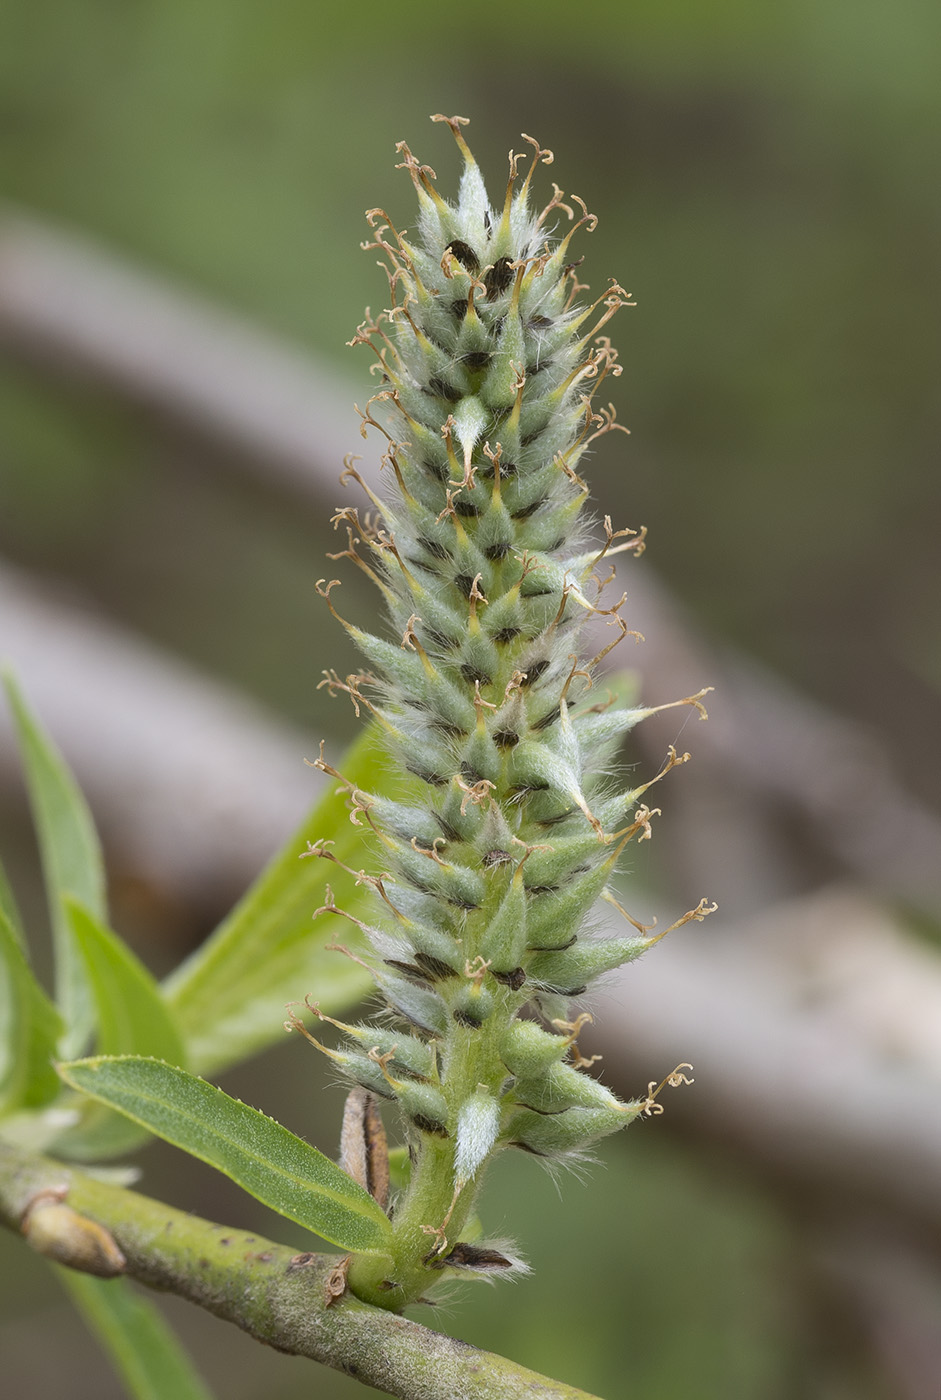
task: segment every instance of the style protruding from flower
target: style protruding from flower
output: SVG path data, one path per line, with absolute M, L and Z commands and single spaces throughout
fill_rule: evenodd
M 326 1051 L 356 1087 L 344 1127 L 343 1159 L 356 1179 L 390 1189 L 375 1101 L 395 1101 L 403 1114 L 407 1160 L 393 1209 L 393 1247 L 389 1257 L 357 1256 L 349 1264 L 348 1285 L 360 1297 L 391 1309 L 417 1300 L 447 1272 L 514 1273 L 522 1267 L 504 1245 L 465 1240 L 484 1166 L 496 1151 L 513 1146 L 550 1161 L 577 1160 L 597 1139 L 660 1107 L 654 1091 L 625 1104 L 592 1076 L 576 1042 L 588 1017 L 569 1010 L 594 979 L 638 957 L 663 936 L 630 918 L 630 933 L 600 940 L 586 935 L 584 923 L 609 884 L 626 843 L 650 838 L 653 812 L 639 800 L 652 783 L 624 791 L 610 777 L 623 737 L 656 709 L 601 702 L 590 692 L 600 662 L 629 632 L 620 601 L 604 607 L 598 567 L 616 553 L 642 553 L 646 531 L 614 528 L 605 516 L 601 543 L 592 544 L 581 458 L 600 436 L 623 428 L 596 395 L 622 368 L 603 328 L 630 297 L 616 282 L 586 305 L 570 241 L 597 223 L 582 201 L 558 188 L 540 213 L 531 206 L 533 177 L 553 156 L 527 135 L 528 152 L 512 153 L 503 202 L 493 206 L 463 132 L 464 117 L 437 117 L 450 128 L 465 163 L 456 204 L 438 194 L 435 173 L 400 142 L 401 164 L 413 181 L 419 207 L 415 233 L 401 232 L 381 208 L 366 214 L 389 282 L 389 309 L 366 317 L 350 344 L 370 347 L 381 386 L 360 412 L 362 433 L 382 435 L 386 495 L 375 494 L 348 458 L 344 477 L 364 488 L 375 515 L 344 508 L 334 517 L 348 544 L 334 559 L 350 559 L 378 585 L 389 615 L 385 636 L 363 629 L 336 613 L 332 581 L 317 588 L 368 661 L 369 672 L 322 682 L 374 717 L 402 779 L 397 799 L 361 791 L 320 758 L 316 765 L 346 786 L 353 821 L 373 829 L 384 870 L 377 876 L 351 872 L 378 895 L 374 925 L 353 917 L 372 949 L 366 960 L 387 1011 L 381 1022 L 340 1026 L 345 1047 Z M 579 651 L 580 632 L 592 617 L 605 618 L 619 636 L 589 661 Z M 689 757 L 672 749 L 654 783 Z M 327 843 L 317 842 L 308 854 L 335 861 Z M 701 693 L 677 702 L 704 714 Z M 704 900 L 678 924 L 712 912 Z M 330 894 L 322 912 L 340 914 Z M 687 1082 L 678 1067 L 665 1083 Z

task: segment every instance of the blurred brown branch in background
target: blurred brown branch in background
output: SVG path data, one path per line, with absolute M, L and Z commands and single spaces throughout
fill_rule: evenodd
M 58 372 L 91 376 L 234 449 L 267 484 L 327 503 L 336 489 L 340 463 L 356 439 L 349 387 L 303 352 L 198 298 L 117 260 L 93 246 L 24 217 L 0 213 L 0 342 L 11 354 L 40 359 Z M 646 563 L 642 569 L 621 565 L 618 581 L 629 590 L 632 622 L 647 638 L 642 664 L 649 693 L 668 699 L 710 683 L 722 694 L 708 727 L 696 733 L 697 747 L 761 802 L 785 807 L 806 821 L 835 858 L 866 885 L 936 915 L 941 911 L 941 819 L 900 787 L 875 735 L 808 699 L 730 651 L 716 664 L 717 645 L 700 640 Z M 754 811 L 742 812 L 740 835 L 754 829 Z

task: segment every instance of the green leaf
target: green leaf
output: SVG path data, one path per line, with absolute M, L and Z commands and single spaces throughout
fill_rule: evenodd
M 371 860 L 362 829 L 350 823 L 347 802 L 333 785 L 207 942 L 174 972 L 165 985 L 166 996 L 187 1041 L 191 1066 L 201 1072 L 214 1073 L 245 1058 L 281 1037 L 284 1004 L 312 992 L 325 1010 L 335 1014 L 356 1003 L 373 985 L 366 971 L 338 952 L 327 953 L 324 946 L 337 940 L 356 945 L 359 932 L 336 917 L 325 916 L 312 923 L 313 912 L 323 903 L 326 884 L 330 882 L 338 903 L 352 914 L 364 905 L 363 891 L 341 867 L 323 860 L 300 858 L 310 841 L 333 837 L 332 854 L 357 869 Z M 357 785 L 373 789 L 379 759 L 374 726 L 347 751 L 339 765 L 346 779 Z
M 55 1271 L 91 1330 L 102 1344 L 133 1400 L 212 1400 L 211 1394 L 195 1370 L 192 1363 L 156 1306 L 134 1292 L 126 1278 L 102 1279 L 57 1265 Z
M 29 710 L 23 696 L 11 675 L 4 678 L 19 738 L 29 796 L 38 835 L 56 954 L 56 998 L 66 1026 L 62 1054 L 73 1054 L 84 1047 L 91 1032 L 93 1019 L 91 999 L 80 954 L 74 943 L 64 907 L 65 894 L 77 896 L 99 919 L 107 919 L 104 871 L 98 837 L 87 805 L 64 760 Z
M 13 933 L 19 942 L 21 946 L 25 947 L 25 937 L 23 924 L 16 901 L 2 862 L 0 862 L 0 913 L 5 915 Z
M 97 1018 L 96 1048 L 101 1055 L 137 1054 L 151 1056 L 178 1065 L 185 1064 L 185 1048 L 158 986 L 152 976 L 121 939 L 71 897 L 64 902 L 72 934 L 81 953 L 92 992 Z M 86 1104 L 83 1121 L 56 1141 L 55 1152 L 77 1160 L 95 1160 L 128 1152 L 146 1140 L 147 1134 L 139 1126 L 105 1108 Z
M 13 926 L 5 912 L 0 909 L 0 1110 L 8 1112 L 18 1108 L 37 1107 L 56 1097 L 60 1090 L 53 1062 L 58 1038 L 62 1029 L 59 1013 L 35 979 Z
M 96 1057 L 58 1066 L 64 1082 L 115 1108 L 169 1142 L 223 1172 L 263 1204 L 344 1249 L 358 1253 L 386 1253 L 391 1234 L 391 1223 L 370 1195 L 327 1157 L 265 1115 L 191 1074 L 156 1060 L 133 1057 L 106 1058 Z
M 96 1038 L 97 1051 L 102 1055 L 130 1054 L 151 1056 L 178 1065 L 186 1064 L 183 1042 L 158 985 L 148 970 L 121 939 L 77 900 L 70 897 L 65 902 L 72 933 L 83 957 L 96 1008 L 98 1030 Z

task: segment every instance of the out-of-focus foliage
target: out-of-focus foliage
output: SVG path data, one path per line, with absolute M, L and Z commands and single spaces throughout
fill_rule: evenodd
M 326 879 L 322 862 L 302 859 L 309 844 L 335 832 L 331 850 L 337 861 L 362 863 L 364 855 L 363 827 L 352 825 L 344 791 L 334 783 L 217 929 L 167 980 L 165 991 L 174 1014 L 185 1035 L 194 1068 L 202 1073 L 216 1072 L 255 1053 L 281 1037 L 284 1004 L 313 986 L 324 1005 L 339 1013 L 371 991 L 372 982 L 362 964 L 324 950 L 342 927 L 344 938 L 358 947 L 362 940 L 358 930 L 332 915 L 312 925 L 312 915 L 325 897 Z M 378 765 L 375 730 L 366 729 L 344 758 L 344 773 L 351 784 L 364 783 Z M 353 875 L 340 864 L 330 864 L 331 887 L 349 911 L 355 912 L 364 900 Z
M 93 1333 L 97 1335 L 108 1352 L 131 1400 L 213 1400 L 157 1308 L 147 1299 L 138 1295 L 126 1278 L 101 1279 L 69 1269 L 57 1268 L 58 1277 Z

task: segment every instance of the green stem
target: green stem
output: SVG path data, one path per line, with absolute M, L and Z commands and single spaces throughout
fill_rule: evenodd
M 581 1390 L 547 1379 L 502 1357 L 488 1353 L 347 1296 L 328 1307 L 325 1286 L 337 1263 L 337 1256 L 299 1255 L 270 1241 L 200 1219 L 123 1188 L 102 1182 L 72 1168 L 0 1142 L 0 1221 L 17 1232 L 29 1205 L 44 1191 L 62 1195 L 78 1215 L 103 1227 L 113 1237 L 126 1261 L 126 1273 L 143 1284 L 184 1297 L 279 1350 L 321 1361 L 401 1400 L 573 1400 L 598 1400 Z
M 446 1229 L 447 1239 L 458 1240 L 472 1208 L 477 1187 L 470 1183 L 453 1202 L 454 1156 L 454 1139 L 426 1138 L 408 1189 L 394 1217 L 394 1232 L 391 1258 L 360 1255 L 354 1256 L 349 1273 L 349 1287 L 362 1300 L 396 1310 L 416 1300 L 441 1277 L 427 1263 L 440 1241 L 431 1231 L 442 1225 L 449 1213 Z M 397 1287 L 390 1289 L 388 1285 L 393 1279 Z
M 391 1257 L 355 1256 L 349 1270 L 349 1286 L 359 1299 L 396 1311 L 422 1297 L 440 1278 L 430 1256 L 442 1257 L 462 1236 L 477 1196 L 486 1166 L 482 1163 L 473 1179 L 455 1196 L 457 1112 L 481 1083 L 497 1094 L 507 1073 L 496 1052 L 500 1031 L 511 1013 L 503 1007 L 480 1028 L 473 1031 L 454 1024 L 445 1046 L 440 1084 L 450 1107 L 449 1137 L 423 1133 L 409 1185 L 395 1209 Z

